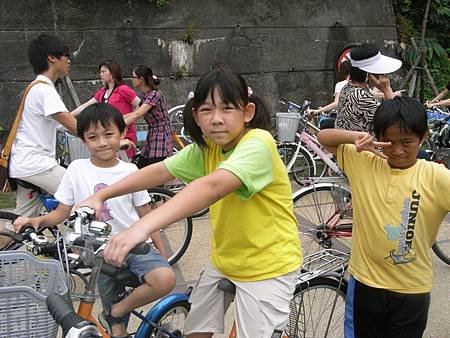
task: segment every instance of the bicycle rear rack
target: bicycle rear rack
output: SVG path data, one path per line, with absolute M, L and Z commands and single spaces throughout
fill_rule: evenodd
M 331 249 L 326 249 L 305 257 L 301 272 L 302 272 L 299 278 L 300 283 L 306 282 L 320 276 L 327 275 L 343 275 L 346 269 L 347 263 L 349 259 L 349 254 L 337 250 Z

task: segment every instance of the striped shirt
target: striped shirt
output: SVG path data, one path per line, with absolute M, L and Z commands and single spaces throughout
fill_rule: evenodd
M 145 114 L 144 117 L 148 125 L 148 134 L 142 151 L 143 157 L 148 158 L 167 157 L 171 156 L 173 151 L 172 134 L 169 120 L 167 104 L 163 95 L 159 90 L 151 90 L 144 95 L 143 99 L 143 103 L 152 106 Z
M 342 90 L 340 94 L 335 125 L 336 128 L 356 131 L 363 131 L 374 135 L 374 131 L 373 120 L 375 112 L 379 104 L 379 102 L 376 97 L 369 92 L 368 89 L 357 87 L 347 84 Z

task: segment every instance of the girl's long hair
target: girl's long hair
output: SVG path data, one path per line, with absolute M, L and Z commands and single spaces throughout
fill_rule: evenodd
M 139 65 L 134 68 L 134 72 L 138 77 L 142 77 L 147 85 L 153 89 L 156 89 L 160 82 L 160 78 L 154 74 L 151 68 L 147 66 L 143 65 Z
M 248 127 L 253 128 L 259 128 L 269 130 L 271 125 L 270 114 L 262 100 L 253 94 L 249 94 L 249 89 L 244 79 L 239 75 L 228 68 L 223 66 L 219 66 L 202 76 L 198 82 L 195 90 L 193 98 L 188 100 L 183 110 L 184 127 L 188 135 L 200 146 L 206 146 L 204 136 L 200 128 L 196 123 L 193 116 L 193 112 L 201 106 L 213 92 L 217 89 L 222 100 L 226 104 L 232 104 L 236 107 L 245 107 L 249 102 L 254 103 L 256 107 L 253 119 L 248 123 Z

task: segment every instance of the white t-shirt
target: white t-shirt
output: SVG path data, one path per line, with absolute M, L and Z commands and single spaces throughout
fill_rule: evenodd
M 52 81 L 43 75 L 38 75 L 35 80 L 42 80 L 49 84 L 37 84 L 33 86 L 26 97 L 22 116 L 14 142 L 12 147 L 10 161 L 10 176 L 18 178 L 25 177 L 37 174 L 45 171 L 59 164 L 55 158 L 56 136 L 56 128 L 61 125 L 57 121 L 53 119 L 52 115 L 61 112 L 67 112 L 68 110 L 59 95 Z
M 335 86 L 334 95 L 335 95 L 339 93 L 340 93 L 343 87 L 348 84 L 348 80 L 342 80 L 344 81 L 337 82 Z
M 95 166 L 90 159 L 80 159 L 72 162 L 69 166 L 54 197 L 60 202 L 66 205 L 73 206 L 86 199 L 97 191 L 115 183 L 138 170 L 134 164 L 128 163 L 118 160 L 118 164 L 113 167 L 104 168 Z M 114 234 L 128 227 L 136 222 L 139 218 L 135 206 L 137 207 L 149 203 L 150 199 L 147 191 L 141 191 L 109 199 L 103 203 L 99 220 L 109 223 L 113 228 L 112 233 Z

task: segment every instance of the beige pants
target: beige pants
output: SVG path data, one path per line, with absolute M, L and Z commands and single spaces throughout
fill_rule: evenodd
M 25 217 L 37 217 L 43 206 L 39 198 L 37 193 L 18 185 L 17 189 L 15 213 Z M 66 169 L 58 165 L 48 170 L 35 175 L 21 178 L 20 179 L 35 185 L 39 187 L 43 190 L 51 194 L 55 193 L 65 173 Z
M 299 269 L 288 274 L 274 278 L 260 281 L 250 282 L 232 281 L 236 286 L 236 294 L 235 298 L 237 335 L 238 338 L 246 338 L 251 337 L 264 338 L 277 337 L 277 333 L 281 334 L 286 324 L 289 313 L 289 304 L 292 298 L 296 283 L 299 276 Z M 189 300 L 192 305 L 185 323 L 185 334 L 200 333 L 224 333 L 224 316 L 232 300 L 232 295 L 217 288 L 218 281 L 224 276 L 208 262 L 193 290 Z

